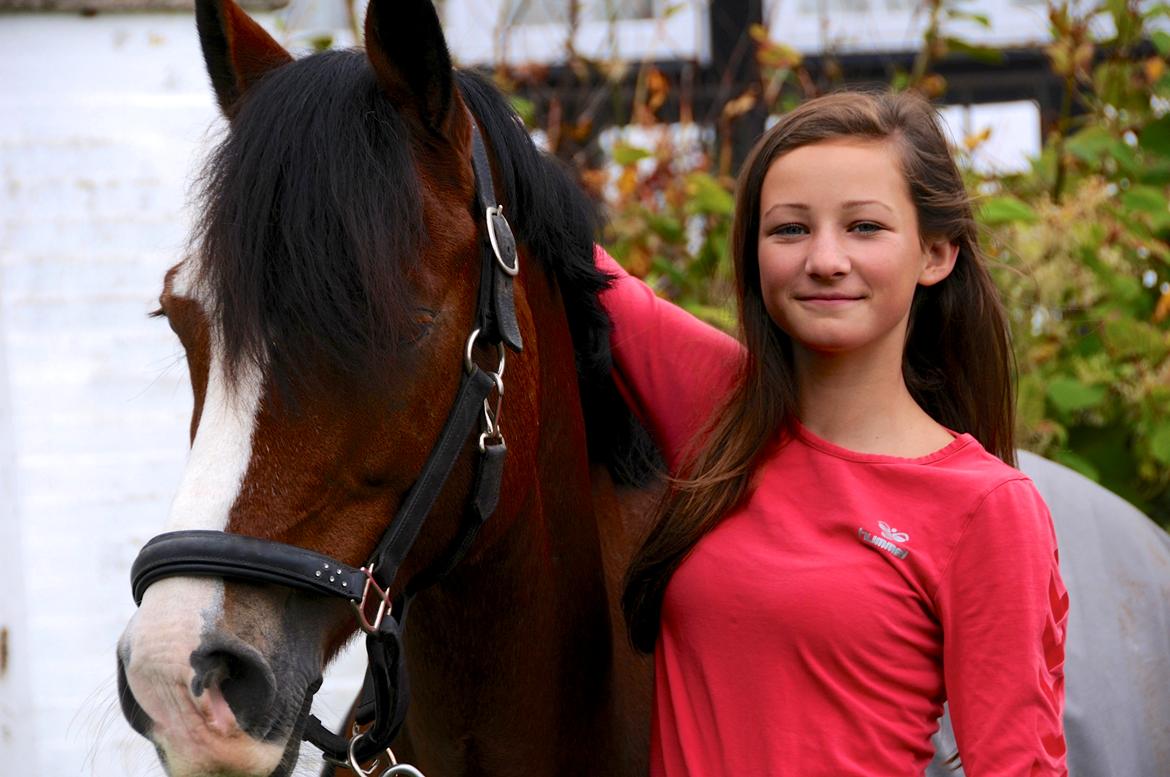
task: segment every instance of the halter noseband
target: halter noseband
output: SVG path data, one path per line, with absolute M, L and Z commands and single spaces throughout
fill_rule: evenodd
M 139 605 L 148 586 L 165 577 L 203 575 L 282 585 L 319 595 L 348 599 L 366 636 L 368 667 L 354 721 L 370 728 L 349 738 L 329 732 L 316 716 L 310 715 L 302 738 L 320 749 L 328 761 L 367 774 L 360 766 L 388 749 L 404 721 L 409 701 L 408 678 L 402 650 L 402 634 L 412 597 L 450 573 L 468 551 L 480 527 L 494 511 L 499 495 L 506 448 L 498 417 L 504 386 L 505 345 L 518 353 L 523 345 L 515 313 L 512 279 L 519 271 L 515 240 L 495 196 L 486 149 L 476 120 L 470 115 L 477 200 L 486 224 L 486 236 L 481 234 L 481 271 L 475 325 L 468 339 L 463 361 L 463 374 L 454 405 L 425 464 L 365 566 L 358 569 L 307 549 L 268 540 L 220 531 L 192 530 L 163 533 L 146 542 L 131 568 L 133 601 Z M 479 430 L 475 483 L 458 537 L 442 557 L 410 580 L 393 601 L 387 594 L 458 458 L 479 420 Z M 500 359 L 494 372 L 483 371 L 471 357 L 477 343 L 496 347 Z M 387 774 L 419 774 L 412 766 L 394 766 Z M 320 680 L 308 690 L 312 696 L 320 685 Z M 488 401 L 495 390 L 495 406 Z

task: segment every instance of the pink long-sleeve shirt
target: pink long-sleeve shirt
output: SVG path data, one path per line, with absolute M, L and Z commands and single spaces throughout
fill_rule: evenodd
M 651 775 L 673 777 L 695 775 L 868 777 L 922 775 L 933 754 L 930 741 L 946 700 L 949 704 L 963 766 L 968 777 L 1067 774 L 1062 724 L 1064 648 L 1068 598 L 1059 574 L 1055 536 L 1048 510 L 1029 479 L 983 449 L 968 433 L 927 456 L 911 459 L 847 451 L 798 426 L 794 435 L 778 434 L 760 464 L 752 494 L 698 543 L 668 582 L 656 650 Z M 619 387 L 661 446 L 669 467 L 676 470 L 694 434 L 729 389 L 742 353 L 737 342 L 660 299 L 598 249 L 597 264 L 617 279 L 601 299 L 613 322 L 612 344 Z

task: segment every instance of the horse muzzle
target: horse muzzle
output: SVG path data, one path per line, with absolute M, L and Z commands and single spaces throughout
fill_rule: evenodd
M 299 746 L 298 726 L 303 724 L 305 701 L 319 682 L 321 648 L 302 644 L 278 624 L 262 622 L 265 613 L 273 611 L 262 590 L 247 592 L 261 597 L 245 607 L 247 617 L 225 618 L 224 582 L 206 578 L 174 577 L 153 585 L 118 645 L 118 683 L 122 709 L 131 726 L 155 744 L 170 777 L 192 777 L 227 773 L 260 777 L 282 773 Z

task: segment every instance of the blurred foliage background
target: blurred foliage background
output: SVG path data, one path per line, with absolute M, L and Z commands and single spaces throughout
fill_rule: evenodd
M 1042 151 L 1023 174 L 980 174 L 968 161 L 989 132 L 957 139 L 955 153 L 967 177 L 994 273 L 1012 316 L 1019 384 L 1019 438 L 1021 446 L 1070 466 L 1129 500 L 1164 526 L 1170 526 L 1170 210 L 1170 24 L 1170 5 L 1108 0 L 1089 5 L 1049 4 L 1052 40 L 1046 51 L 1049 65 L 1064 87 L 1059 118 L 1046 132 Z M 725 101 L 716 132 L 666 130 L 656 117 L 671 85 L 650 63 L 642 67 L 628 114 L 639 131 L 601 142 L 609 157 L 603 165 L 575 155 L 582 180 L 609 206 L 606 247 L 633 273 L 646 279 L 662 295 L 728 331 L 735 330 L 727 239 L 733 207 L 733 174 L 728 126 L 753 110 L 777 115 L 806 99 L 841 86 L 831 66 L 811 78 L 798 51 L 759 28 L 750 30 L 760 82 Z M 955 54 L 995 63 L 1001 53 L 947 34 L 956 19 L 986 25 L 989 20 L 954 0 L 926 0 L 929 23 L 911 67 L 893 73 L 890 88 L 919 90 L 933 99 L 945 95 L 948 83 L 935 68 Z M 531 120 L 531 104 L 517 96 L 517 109 Z M 509 73 L 497 70 L 497 80 L 509 88 Z

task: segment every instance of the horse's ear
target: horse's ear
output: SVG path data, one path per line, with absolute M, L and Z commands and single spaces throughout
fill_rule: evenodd
M 237 101 L 254 83 L 271 70 L 292 61 L 292 57 L 256 22 L 231 0 L 195 0 L 197 28 L 206 65 L 220 106 L 225 115 L 231 116 Z
M 370 0 L 365 18 L 365 44 L 368 57 L 385 92 L 398 108 L 428 131 L 451 137 L 466 126 L 462 102 L 456 92 L 451 60 L 438 16 L 431 0 Z

